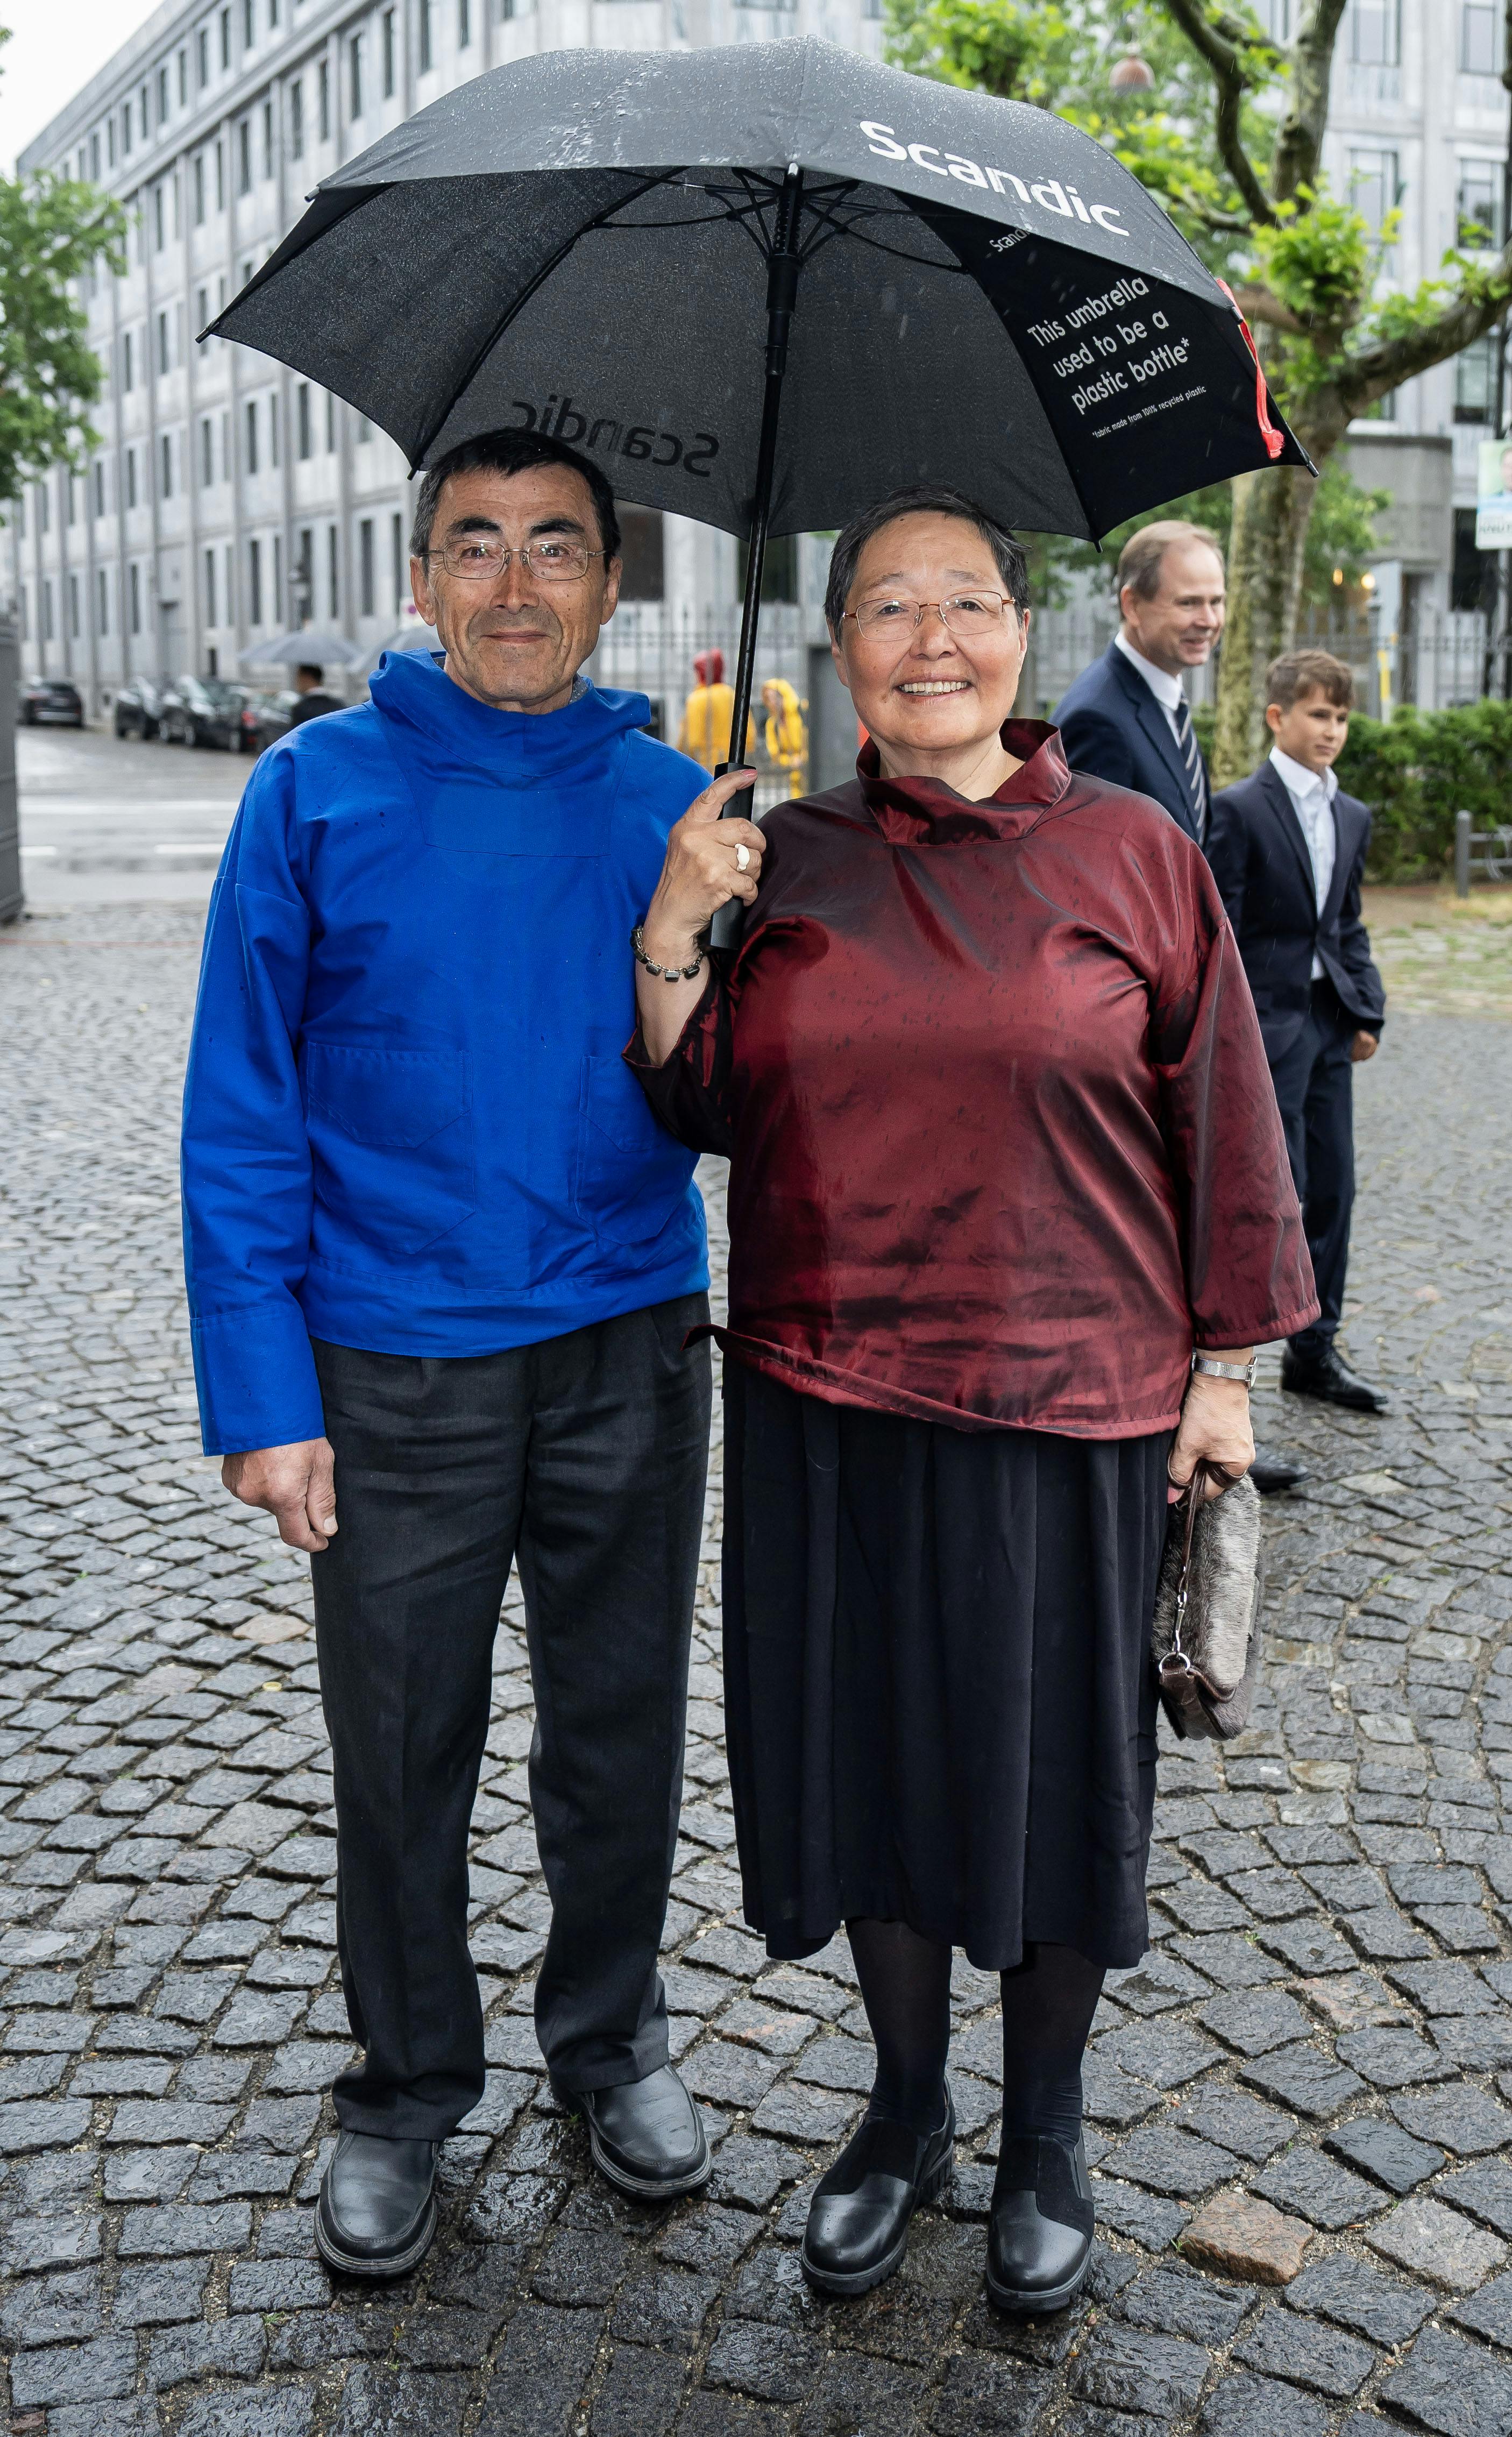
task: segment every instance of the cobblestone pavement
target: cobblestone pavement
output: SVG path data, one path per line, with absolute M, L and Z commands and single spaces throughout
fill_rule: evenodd
M 309 2214 L 331 2123 L 323 2094 L 349 2047 L 332 1946 L 332 1814 L 302 1566 L 224 1497 L 198 1450 L 178 1279 L 174 1128 L 199 915 L 167 904 L 55 913 L 0 937 L 0 1033 L 8 1057 L 0 1403 L 6 1421 L 0 1727 L 0 2241 L 11 2427 L 59 2437 L 507 2437 L 1022 2431 L 1134 2437 L 1173 2426 L 1226 2437 L 1364 2437 L 1381 2415 L 1450 2437 L 1512 2428 L 1512 1842 L 1499 1805 L 1512 1764 L 1512 1353 L 1504 1237 L 1512 1106 L 1499 1023 L 1410 1016 L 1360 1083 L 1363 1189 L 1351 1345 L 1398 1399 L 1384 1424 L 1261 1399 L 1265 1433 L 1310 1450 L 1311 1495 L 1270 1510 L 1271 1671 L 1254 1730 L 1225 1754 L 1164 1752 L 1147 1961 L 1111 1980 L 1086 2077 L 1102 2236 L 1087 2300 L 1044 2323 L 998 2319 L 980 2292 L 998 2073 L 993 1979 L 958 1967 L 953 2075 L 963 2138 L 947 2202 L 919 2218 L 904 2273 L 863 2302 L 821 2305 L 795 2270 L 807 2186 L 861 2106 L 871 2060 L 843 1942 L 800 1968 L 769 1966 L 740 1922 L 719 1708 L 713 1502 L 699 1602 L 682 1843 L 666 1939 L 676 2049 L 718 2140 L 711 2192 L 659 2213 L 613 2199 L 539 2080 L 529 1990 L 545 1913 L 524 1795 L 530 1693 L 516 1609 L 505 1609 L 474 1856 L 474 1948 L 488 1999 L 488 2095 L 444 2153 L 445 2229 L 416 2278 L 378 2293 L 332 2284 L 313 2254 Z

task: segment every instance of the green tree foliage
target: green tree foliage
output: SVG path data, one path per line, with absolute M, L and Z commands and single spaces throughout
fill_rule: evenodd
M 52 174 L 26 181 L 0 177 L 0 500 L 14 499 L 24 483 L 59 462 L 74 462 L 98 440 L 87 420 L 87 409 L 101 393 L 103 369 L 87 342 L 87 321 L 78 296 L 78 285 L 100 260 L 114 272 L 124 268 L 125 216 L 116 204 L 89 185 Z M 0 27 L 0 43 L 10 37 Z
M 1321 166 L 1333 56 L 1346 0 L 1302 0 L 1296 40 L 1287 47 L 1270 42 L 1245 0 L 1136 0 L 1131 9 L 1098 0 L 1035 9 L 1031 0 L 889 0 L 889 57 L 913 71 L 1056 111 L 1102 141 L 1154 194 L 1214 270 L 1229 280 L 1253 324 L 1271 387 L 1313 461 L 1326 472 L 1351 422 L 1413 377 L 1455 355 L 1493 326 L 1512 298 L 1512 243 L 1496 255 L 1450 250 L 1436 275 L 1409 291 L 1388 291 L 1383 275 L 1396 215 L 1373 229 L 1352 195 L 1331 193 Z M 1365 538 L 1366 498 L 1289 467 L 1238 478 L 1228 516 L 1231 614 L 1220 682 L 1216 755 L 1221 780 L 1252 766 L 1258 742 L 1260 675 L 1269 658 L 1291 640 L 1325 566 L 1350 565 L 1346 537 Z M 1133 46 L 1153 73 L 1149 88 L 1118 96 L 1109 80 L 1116 61 Z M 1505 0 L 1509 34 L 1503 80 L 1512 90 L 1512 0 Z
M 1455 812 L 1468 808 L 1475 829 L 1492 829 L 1506 822 L 1506 771 L 1512 764 L 1512 702 L 1489 699 L 1428 714 L 1404 706 L 1387 725 L 1358 716 L 1351 720 L 1349 739 L 1338 764 L 1341 785 L 1372 806 L 1372 836 L 1366 876 L 1380 882 L 1408 882 L 1436 878 L 1452 868 Z

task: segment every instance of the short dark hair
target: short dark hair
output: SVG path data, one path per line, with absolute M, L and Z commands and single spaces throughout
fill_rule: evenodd
M 296 670 L 296 676 L 309 676 L 318 685 L 324 683 L 324 670 L 322 665 L 306 661 L 299 664 Z
M 542 433 L 513 429 L 486 432 L 456 445 L 425 472 L 416 502 L 411 538 L 411 555 L 423 559 L 427 556 L 441 490 L 449 477 L 476 470 L 494 471 L 509 477 L 540 465 L 559 464 L 581 474 L 592 498 L 606 564 L 621 554 L 621 534 L 612 490 L 599 467 L 566 443 Z
M 1160 518 L 1137 530 L 1123 546 L 1117 562 L 1115 589 L 1116 597 L 1126 588 L 1133 589 L 1140 599 L 1153 599 L 1159 591 L 1164 558 L 1169 549 L 1181 543 L 1201 545 L 1210 550 L 1223 567 L 1223 553 L 1218 536 L 1209 530 L 1187 520 Z
M 971 523 L 990 547 L 1003 585 L 1020 618 L 1030 605 L 1026 554 L 1011 534 L 967 496 L 948 486 L 926 484 L 897 492 L 854 516 L 838 535 L 832 554 L 825 601 L 825 617 L 832 631 L 837 634 L 862 551 L 869 541 L 894 520 L 914 514 L 941 514 Z
M 1327 701 L 1340 710 L 1351 710 L 1354 699 L 1354 679 L 1348 665 L 1323 649 L 1298 649 L 1280 656 L 1270 664 L 1265 677 L 1265 702 L 1286 710 L 1293 707 L 1306 694 L 1320 691 Z

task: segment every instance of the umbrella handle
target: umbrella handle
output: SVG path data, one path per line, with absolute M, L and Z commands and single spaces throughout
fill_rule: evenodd
M 790 324 L 796 303 L 800 256 L 798 246 L 803 180 L 801 167 L 789 164 L 779 199 L 773 252 L 768 257 L 765 376 L 730 730 L 730 760 L 718 766 L 716 776 L 743 763 L 753 684 L 761 596 L 774 479 L 777 440 Z M 710 944 L 725 949 L 738 946 L 744 926 L 746 905 L 736 897 L 716 911 L 710 925 Z M 734 800 L 727 811 L 746 817 L 749 798 Z

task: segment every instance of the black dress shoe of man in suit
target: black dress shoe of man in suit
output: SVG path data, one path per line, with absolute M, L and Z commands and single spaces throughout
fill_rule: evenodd
M 1355 1374 L 1330 1346 L 1322 1357 L 1314 1359 L 1300 1359 L 1289 1348 L 1282 1358 L 1281 1383 L 1284 1390 L 1315 1397 L 1358 1411 L 1381 1414 L 1389 1411 L 1389 1396 Z
M 1035 2315 L 1064 2307 L 1081 2288 L 1089 2268 L 1096 2219 L 1081 2138 L 1073 2148 L 1048 2135 L 1006 2139 L 1001 2146 L 990 2216 L 987 2279 L 989 2297 L 1002 2310 Z
M 1261 1497 L 1277 1495 L 1295 1490 L 1309 1478 L 1307 1467 L 1293 1458 L 1257 1451 L 1249 1468 L 1249 1477 Z
M 640 2080 L 588 2092 L 556 2091 L 558 2098 L 587 2120 L 592 2160 L 608 2181 L 618 2188 L 640 2199 L 668 2199 L 690 2192 L 707 2181 L 712 2167 L 701 2113 L 672 2067 L 664 2066 Z
M 321 2186 L 314 2228 L 318 2249 L 328 2264 L 347 2275 L 376 2279 L 398 2277 L 417 2264 L 431 2245 L 438 2220 L 432 2187 L 438 2144 L 430 2140 L 383 2138 L 343 2130 Z
M 905 2255 L 909 2223 L 916 2208 L 938 2196 L 951 2171 L 956 2130 L 953 2102 L 946 2089 L 943 2123 L 931 2134 L 922 2135 L 900 2124 L 868 2117 L 814 2191 L 800 2255 L 801 2270 L 811 2284 L 831 2294 L 853 2297 L 873 2288 L 896 2270 Z

